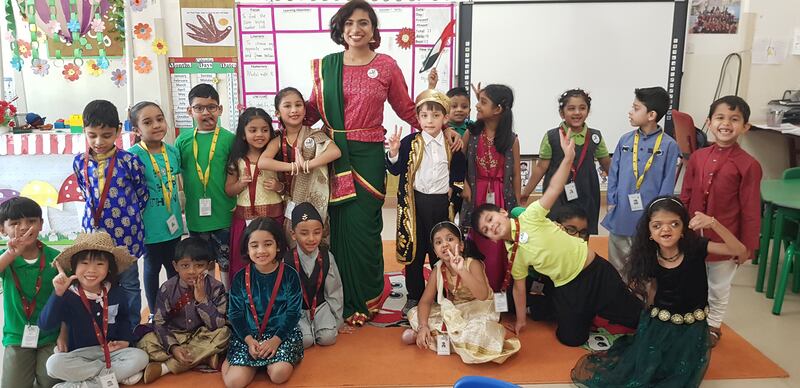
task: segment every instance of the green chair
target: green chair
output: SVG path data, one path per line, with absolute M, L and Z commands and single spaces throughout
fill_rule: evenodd
M 794 272 L 794 275 L 792 287 L 792 292 L 796 293 L 800 292 L 800 262 L 800 238 L 799 239 L 791 243 L 785 254 L 784 264 L 776 291 L 772 312 L 775 315 L 780 315 L 790 272 Z
M 757 275 L 755 288 L 757 292 L 763 292 L 765 287 L 765 281 L 767 276 L 769 249 L 770 243 L 773 237 L 772 233 L 775 226 L 775 207 L 770 203 L 766 203 L 762 202 L 762 210 L 761 233 L 759 247 L 756 251 L 753 258 L 752 263 L 759 266 Z M 796 219 L 792 217 L 786 217 L 781 240 L 777 245 L 773 244 L 773 249 L 781 249 L 782 244 L 788 249 L 790 243 L 794 240 L 799 240 L 798 245 L 800 245 L 800 219 Z M 793 167 L 785 170 L 782 175 L 782 180 L 800 179 L 800 167 Z M 769 292 L 773 284 L 771 278 L 768 287 L 767 297 L 772 298 L 774 294 Z M 793 270 L 800 273 L 800 268 Z M 764 252 L 760 252 L 763 248 Z M 776 271 L 774 268 L 772 272 Z

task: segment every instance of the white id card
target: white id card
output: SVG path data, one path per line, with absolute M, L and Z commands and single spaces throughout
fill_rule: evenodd
M 167 219 L 166 223 L 168 227 L 170 235 L 171 234 L 173 234 L 179 230 L 179 225 L 176 216 L 173 214 Z
M 245 220 L 245 225 L 246 227 L 250 225 L 250 223 L 254 220 Z
M 437 355 L 450 355 L 451 353 L 449 337 L 447 334 L 440 334 L 436 336 L 437 348 Z
M 287 201 L 286 203 L 285 212 L 284 216 L 288 219 L 291 220 L 292 214 L 292 212 L 296 205 L 293 201 Z
M 38 348 L 38 344 L 39 330 L 38 326 L 34 325 L 25 325 L 23 335 L 20 347 L 25 348 L 34 348 L 32 349 Z
M 496 204 L 495 199 L 495 193 L 493 192 L 487 192 L 486 197 L 486 203 L 492 204 Z
M 508 305 L 507 296 L 506 294 L 501 292 L 502 293 L 494 293 L 494 297 L 495 311 L 499 313 L 506 312 L 508 312 Z
M 97 377 L 102 388 L 120 388 L 115 375 L 112 371 L 108 370 L 108 374 L 105 374 Z
M 564 190 L 565 188 L 565 193 L 566 195 L 567 201 L 572 201 L 578 198 L 578 194 L 575 182 L 569 182 L 571 183 L 566 184 Z
M 207 216 L 211 216 L 212 212 L 211 207 L 211 199 L 209 198 L 200 198 L 199 203 L 199 216 L 203 217 Z
M 639 211 L 643 210 L 642 198 L 641 197 L 640 193 L 634 193 L 628 195 L 629 203 L 630 203 L 630 207 L 632 211 Z

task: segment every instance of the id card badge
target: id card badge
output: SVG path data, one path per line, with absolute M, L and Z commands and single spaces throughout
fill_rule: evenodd
M 108 370 L 108 374 L 105 374 L 97 377 L 102 388 L 119 388 L 119 385 L 115 375 L 112 370 Z
M 640 193 L 632 193 L 634 194 L 629 194 L 628 196 L 630 207 L 632 211 L 641 211 L 643 210 L 643 206 L 642 199 Z
M 179 224 L 175 215 L 173 213 L 166 221 L 169 231 L 170 234 L 173 234 L 179 230 Z
M 533 281 L 529 294 L 543 296 L 544 294 L 543 289 L 544 291 L 544 283 L 537 281 Z
M 566 195 L 567 201 L 572 201 L 578 198 L 578 194 L 575 182 L 569 182 L 571 183 L 566 184 L 564 190 L 565 188 L 565 193 Z
M 287 219 L 291 219 L 292 215 L 292 212 L 296 205 L 292 200 L 286 202 L 285 212 L 284 215 Z
M 245 220 L 245 227 L 249 226 L 253 220 L 252 219 L 250 220 Z
M 492 204 L 494 205 L 496 204 L 495 199 L 495 193 L 493 192 L 487 192 L 486 197 L 486 203 Z
M 507 296 L 506 294 L 501 292 L 502 293 L 494 293 L 494 297 L 495 311 L 499 313 L 506 312 L 508 312 L 508 305 Z
M 450 343 L 448 334 L 440 334 L 436 336 L 437 348 L 437 355 L 442 355 L 446 356 L 451 354 Z
M 20 347 L 25 348 L 34 348 L 32 349 L 38 348 L 38 344 L 39 330 L 38 326 L 34 325 L 25 325 L 24 329 L 23 336 Z
M 209 198 L 200 198 L 199 201 L 199 216 L 203 217 L 210 216 L 212 215 L 211 204 L 211 199 Z

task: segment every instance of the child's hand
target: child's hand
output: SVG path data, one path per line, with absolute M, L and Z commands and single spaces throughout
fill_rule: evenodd
M 473 92 L 475 96 L 475 98 L 479 100 L 480 98 L 480 94 L 482 90 L 480 81 L 477 85 L 477 86 L 474 84 L 470 84 Z
M 464 145 L 461 136 L 453 128 L 449 127 L 444 130 L 445 136 L 449 139 L 450 143 L 450 148 L 452 152 L 457 152 L 462 149 Z
M 205 288 L 205 283 L 204 279 L 207 273 L 203 272 L 202 274 L 195 279 L 193 283 L 194 297 L 195 301 L 199 303 L 203 303 L 207 302 L 207 294 Z
M 295 146 L 295 157 L 294 161 L 297 162 L 297 163 L 301 170 L 302 172 L 303 165 L 305 161 L 302 155 L 301 147 L 297 146 L 296 148 Z
M 251 183 L 253 179 L 249 174 L 240 174 L 239 176 L 238 183 L 241 185 L 245 186 L 249 185 L 250 181 Z
M 265 341 L 260 344 L 259 357 L 263 359 L 267 359 L 275 355 L 279 346 L 282 342 L 281 339 L 276 336 L 272 336 L 269 340 Z
M 180 346 L 174 346 L 171 351 L 172 356 L 180 363 L 186 365 L 193 363 L 193 358 L 190 353 L 188 349 Z
M 129 347 L 129 342 L 127 341 L 109 341 L 108 344 L 109 352 L 113 352 L 117 350 L 123 349 Z
M 57 269 L 58 273 L 53 279 L 52 281 L 54 289 L 54 293 L 59 297 L 63 296 L 64 292 L 68 289 L 73 280 L 77 280 L 77 275 L 67 276 L 57 261 L 55 261 L 55 265 Z
M 710 228 L 714 226 L 716 222 L 715 218 L 704 214 L 704 213 L 697 211 L 694 216 L 689 222 L 688 227 L 693 230 L 696 231 L 703 229 Z
M 248 335 L 245 339 L 245 343 L 247 344 L 248 348 L 248 352 L 250 356 L 254 359 L 259 359 L 258 348 L 260 346 L 259 342 L 254 339 L 253 337 Z
M 575 156 L 575 146 L 574 139 L 570 138 L 564 131 L 559 131 L 560 137 L 560 144 L 562 149 L 564 153 L 564 159 L 573 160 Z
M 68 332 L 66 324 L 62 322 L 60 331 L 59 335 L 56 340 L 56 344 L 55 353 L 68 353 Z
M 526 326 L 526 318 L 524 313 L 520 314 L 518 312 L 518 317 L 514 326 L 514 331 L 516 335 L 519 335 L 524 327 Z
M 450 261 L 452 267 L 457 273 L 463 272 L 466 268 L 466 263 L 461 255 L 454 255 L 448 248 L 446 253 Z
M 35 242 L 37 237 L 34 233 L 34 228 L 30 227 L 23 235 L 16 234 L 16 237 L 10 240 L 7 245 L 9 251 L 15 256 Z
M 429 329 L 426 325 L 425 327 L 420 327 L 416 338 L 416 342 L 418 347 L 422 349 L 428 349 L 430 345 L 434 344 L 434 340 Z
M 435 89 L 438 83 L 438 73 L 436 68 L 434 66 L 429 73 L 428 78 L 428 89 Z
M 389 157 L 393 158 L 397 156 L 399 152 L 400 142 L 400 134 L 402 130 L 402 127 L 395 126 L 395 130 L 393 134 L 389 137 L 388 141 L 389 149 Z
M 283 184 L 277 180 L 273 178 L 269 178 L 264 181 L 264 186 L 265 190 L 278 192 L 282 191 L 283 187 Z

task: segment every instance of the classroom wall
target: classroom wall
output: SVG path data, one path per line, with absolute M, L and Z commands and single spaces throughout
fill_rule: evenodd
M 738 33 L 729 35 L 703 34 L 689 34 L 687 40 L 680 110 L 689 113 L 694 118 L 696 126 L 701 127 L 707 115 L 709 106 L 713 99 L 723 60 L 731 51 L 742 54 L 742 76 L 739 93 L 751 106 L 751 123 L 765 122 L 767 101 L 781 97 L 784 90 L 800 88 L 800 56 L 789 55 L 784 63 L 779 65 L 765 65 L 751 64 L 751 51 L 753 40 L 762 37 L 788 39 L 790 44 L 795 26 L 800 28 L 800 0 L 742 0 L 743 14 Z M 741 146 L 756 157 L 762 165 L 765 179 L 779 178 L 782 171 L 788 167 L 788 153 L 784 137 L 771 132 L 751 131 L 741 139 Z M 735 90 L 730 82 L 723 85 L 723 94 L 732 94 Z M 731 80 L 735 77 L 731 71 Z

